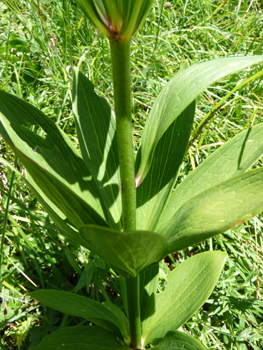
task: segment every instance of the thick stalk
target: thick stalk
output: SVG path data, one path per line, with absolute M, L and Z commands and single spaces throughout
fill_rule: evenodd
M 131 278 L 126 278 L 127 294 L 129 317 L 131 344 L 130 344 L 133 349 L 141 349 L 141 327 L 140 304 L 140 279 L 138 275 L 137 277 Z
M 136 230 L 136 195 L 134 181 L 135 176 L 132 134 L 131 103 L 131 88 L 130 55 L 130 42 L 123 42 L 116 40 L 110 40 L 114 92 L 115 110 L 117 134 L 118 152 L 120 169 L 122 192 L 122 203 L 123 225 L 124 231 Z
M 131 231 L 136 229 L 136 201 L 135 178 L 134 159 L 132 133 L 131 104 L 131 78 L 130 55 L 130 42 L 124 42 L 116 40 L 111 40 L 110 43 L 112 63 L 112 70 L 114 90 L 115 111 L 116 119 L 117 139 L 121 181 L 122 199 L 122 205 L 123 231 Z M 129 319 L 131 339 L 131 345 L 133 349 L 139 349 L 141 346 L 141 331 L 140 308 L 139 277 L 126 279 Z

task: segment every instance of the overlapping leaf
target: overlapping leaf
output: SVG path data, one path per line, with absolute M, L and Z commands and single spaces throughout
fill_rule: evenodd
M 62 234 L 66 237 L 82 245 L 86 243 L 81 240 L 81 239 L 78 234 L 78 230 L 74 227 L 73 226 L 68 224 L 69 223 L 63 219 L 65 219 L 65 215 L 54 205 L 53 205 L 51 201 L 49 204 L 41 197 L 40 193 L 36 191 L 32 185 L 32 181 L 31 181 L 27 178 L 25 180 L 32 192 L 38 200 L 43 206 L 47 212 L 48 214 L 56 224 L 56 225 L 60 232 Z M 2 157 L 1 162 L 5 163 L 7 166 L 19 176 L 22 174 L 7 161 L 3 158 Z
M 218 251 L 201 253 L 195 256 L 178 265 L 168 276 L 168 283 L 164 292 L 155 295 L 155 313 L 142 322 L 142 336 L 143 344 L 153 343 L 157 343 L 166 335 L 168 331 L 177 329 L 187 321 L 203 304 L 207 299 L 213 290 L 223 267 L 226 254 Z
M 107 224 L 97 212 L 86 202 L 82 198 L 78 196 L 69 188 L 61 181 L 49 172 L 27 157 L 21 152 L 13 146 L 13 149 L 22 161 L 34 180 L 45 194 L 45 196 L 51 200 L 68 218 L 70 221 L 78 227 L 86 223 L 95 223 L 107 226 Z
M 142 0 L 138 1 L 130 0 L 77 0 L 77 2 L 85 14 L 92 22 L 104 35 L 110 39 L 117 38 L 122 41 L 129 41 L 133 35 L 134 35 L 144 22 L 147 15 L 153 3 L 153 0 Z
M 137 189 L 137 228 L 145 230 L 154 230 L 160 216 L 165 206 L 167 200 L 176 182 L 178 171 L 180 168 L 188 142 L 193 122 L 195 110 L 195 101 L 188 106 L 166 131 L 157 145 L 153 158 L 153 162 L 148 175 L 143 182 Z M 139 156 L 136 162 L 139 163 Z
M 163 227 L 158 231 L 166 237 L 169 246 L 168 251 L 171 252 L 177 251 L 204 240 L 217 234 L 221 233 L 246 221 L 263 211 L 263 168 L 250 171 L 232 178 L 199 194 L 187 201 Z
M 73 89 L 73 109 L 75 116 L 75 122 L 82 156 L 91 173 L 93 178 L 97 185 L 101 190 L 101 195 L 105 208 L 109 208 L 111 214 L 107 219 L 108 223 L 112 221 L 113 228 L 116 222 L 118 228 L 121 229 L 121 215 L 120 180 L 117 143 L 116 136 L 116 124 L 114 116 L 109 105 L 106 100 L 100 97 L 95 93 L 93 84 L 79 71 L 75 68 L 74 72 Z
M 160 227 L 169 221 L 184 203 L 195 196 L 204 191 L 246 171 L 263 155 L 263 123 L 261 123 L 240 133 L 222 146 L 210 156 L 193 171 L 183 181 L 176 189 L 170 198 L 160 219 L 159 226 Z
M 156 233 L 148 231 L 137 231 L 123 232 L 92 225 L 84 225 L 79 229 L 81 239 L 86 242 L 86 247 L 98 255 L 110 264 L 112 268 L 122 275 L 135 277 L 149 266 L 161 260 L 165 255 L 167 251 L 167 242 L 164 237 Z
M 155 350 L 206 350 L 206 348 L 202 345 L 200 341 L 189 335 L 185 333 L 177 331 L 170 331 L 157 345 L 152 348 Z
M 30 349 L 35 350 L 73 350 L 71 349 L 78 350 L 127 350 L 131 349 L 128 346 L 122 345 L 116 340 L 116 336 L 114 334 L 99 327 L 93 326 L 88 326 L 84 327 L 82 326 L 76 327 L 66 327 L 54 332 L 47 336 L 43 338 L 39 346 Z
M 103 219 L 112 217 L 103 201 L 101 194 L 103 189 L 99 188 L 88 168 L 78 152 L 64 133 L 53 122 L 37 109 L 16 97 L 1 91 L 0 92 L 0 133 L 21 156 L 23 156 L 30 168 L 38 172 L 42 179 L 43 184 L 45 174 L 49 179 L 49 183 L 55 187 L 58 182 L 62 185 L 64 194 L 68 190 L 70 196 L 75 198 L 75 202 L 79 202 L 78 206 L 82 206 L 85 201 L 86 218 L 93 218 L 89 221 L 83 217 L 82 223 L 100 223 L 107 226 Z M 66 217 L 71 218 L 73 225 L 79 226 L 78 220 L 74 220 L 74 208 L 70 207 L 70 203 L 62 203 L 53 192 L 51 186 L 48 197 L 43 187 L 38 183 L 38 178 L 33 175 L 29 172 L 28 181 L 40 196 L 59 216 L 62 220 Z M 29 125 L 39 126 L 48 135 L 44 138 L 31 131 L 28 127 Z M 109 220 L 113 227 L 115 226 L 114 220 Z M 66 212 L 64 212 L 65 206 L 67 206 Z M 66 216 L 62 217 L 61 212 Z
M 172 123 L 199 94 L 205 89 L 218 80 L 228 75 L 255 64 L 263 61 L 263 56 L 246 56 L 244 57 L 235 57 L 219 59 L 196 64 L 179 72 L 163 89 L 154 104 L 147 120 L 143 134 L 141 146 L 142 150 L 140 167 L 136 177 L 137 184 L 140 184 L 146 176 L 150 168 L 156 147 L 161 137 Z
M 141 320 L 143 321 L 155 312 L 155 305 L 154 300 L 155 294 L 157 290 L 159 278 L 159 263 L 156 263 L 148 268 L 141 274 L 140 275 L 140 286 L 141 290 L 140 294 L 141 298 Z
M 113 332 L 125 340 L 129 338 L 128 322 L 124 315 L 118 307 L 113 304 L 109 307 L 106 307 L 102 304 L 92 299 L 72 293 L 56 290 L 40 290 L 29 294 L 33 297 L 38 300 L 43 304 L 66 314 L 79 317 L 82 317 L 99 326 Z

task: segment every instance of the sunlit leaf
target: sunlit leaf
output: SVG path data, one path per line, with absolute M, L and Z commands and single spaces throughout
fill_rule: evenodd
M 149 266 L 163 259 L 167 251 L 167 243 L 164 237 L 155 233 L 147 231 L 137 231 L 123 232 L 92 225 L 85 225 L 80 228 L 80 238 L 86 242 L 86 247 L 98 255 L 110 264 L 112 268 L 122 275 L 135 277 Z
M 31 175 L 41 188 L 45 194 L 56 206 L 62 210 L 65 215 L 78 227 L 86 223 L 94 223 L 101 224 L 107 226 L 107 224 L 91 206 L 80 197 L 79 197 L 61 181 L 27 157 L 21 152 L 13 146 L 14 151 L 19 157 Z
M 100 217 L 99 221 L 102 222 L 104 218 L 104 214 L 100 192 L 90 172 L 85 163 L 76 149 L 63 131 L 58 128 L 54 122 L 44 115 L 41 111 L 15 96 L 11 95 L 0 90 L 0 133 L 28 164 L 31 169 L 38 169 L 39 175 L 45 183 L 44 175 L 50 179 L 51 186 L 54 181 L 62 185 L 64 194 L 68 189 L 68 193 L 74 193 L 74 198 L 80 198 L 80 202 L 86 202 L 85 207 L 92 209 L 86 217 L 95 215 L 89 223 L 93 222 Z M 65 198 L 62 203 L 53 192 L 51 188 L 47 188 L 49 195 L 46 194 L 43 186 L 38 181 L 36 177 L 28 171 L 29 175 L 27 179 L 34 189 L 47 204 L 63 219 L 61 214 L 58 210 L 71 220 L 74 225 L 79 226 L 79 221 L 74 219 L 74 214 L 70 214 L 72 210 L 69 202 L 64 204 Z M 33 126 L 37 128 L 41 127 L 40 132 L 41 136 L 30 130 L 28 126 Z M 63 211 L 67 205 L 66 213 Z
M 120 194 L 120 179 L 115 119 L 110 107 L 106 100 L 100 97 L 95 93 L 93 84 L 79 71 L 75 68 L 74 72 L 73 89 L 73 109 L 75 116 L 75 122 L 82 156 L 96 183 L 100 191 L 102 199 L 102 205 L 108 222 L 114 227 L 121 229 L 121 212 L 122 208 Z
M 189 104 L 204 90 L 215 82 L 230 74 L 237 72 L 252 65 L 263 61 L 263 56 L 245 56 L 243 57 L 233 57 L 213 60 L 206 62 L 196 64 L 186 69 L 180 71 L 162 90 L 155 102 L 147 119 L 144 131 L 142 137 L 141 146 L 142 150 L 140 167 L 136 177 L 137 184 L 140 184 L 146 176 L 150 168 L 156 147 L 161 137 L 172 123 Z
M 259 168 L 242 174 L 232 178 L 197 195 L 186 202 L 176 213 L 159 231 L 167 238 L 169 247 L 167 251 L 172 252 L 177 251 L 204 240 L 217 234 L 221 233 L 246 221 L 263 211 L 263 169 Z
M 171 192 L 173 190 L 182 161 L 185 153 L 193 123 L 195 108 L 195 101 L 188 106 L 168 129 L 161 138 L 161 139 L 157 146 L 153 156 L 153 161 L 148 175 L 143 182 L 137 189 L 137 229 L 150 230 L 154 230 Z
M 185 333 L 177 331 L 171 331 L 167 333 L 167 334 L 157 345 L 152 348 L 155 350 L 206 350 L 206 348 L 202 345 L 200 341 L 189 335 Z
M 143 344 L 156 343 L 162 339 L 170 330 L 176 330 L 186 322 L 205 302 L 213 290 L 221 273 L 226 255 L 225 253 L 213 251 L 199 254 L 178 265 L 168 276 L 168 283 L 164 292 L 155 295 L 155 313 L 142 322 L 142 334 Z
M 210 156 L 185 178 L 181 184 L 177 186 L 162 214 L 159 224 L 161 226 L 169 221 L 184 203 L 195 196 L 204 191 L 246 171 L 263 155 L 263 123 L 260 123 L 240 133 L 222 146 Z

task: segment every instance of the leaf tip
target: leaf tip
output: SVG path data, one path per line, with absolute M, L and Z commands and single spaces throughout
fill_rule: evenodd
M 139 174 L 137 174 L 135 178 L 135 188 L 139 187 L 140 183 L 141 185 L 142 180 L 142 176 Z

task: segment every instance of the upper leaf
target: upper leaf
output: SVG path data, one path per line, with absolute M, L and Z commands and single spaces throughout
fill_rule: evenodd
M 161 138 L 157 146 L 153 156 L 153 161 L 148 175 L 143 182 L 137 189 L 136 193 L 137 199 L 137 206 L 136 215 L 137 229 L 150 230 L 154 231 L 157 223 L 169 197 L 174 187 L 181 164 L 185 153 L 193 123 L 195 108 L 195 101 L 190 104 L 170 126 Z M 137 165 L 139 162 L 139 155 L 136 160 Z
M 177 251 L 221 233 L 246 221 L 263 211 L 263 167 L 237 176 L 230 179 L 201 193 L 187 201 L 175 214 L 169 221 L 159 228 L 159 232 L 166 237 L 169 245 L 168 251 L 171 252 Z
M 121 229 L 121 212 L 122 210 L 120 190 L 120 176 L 119 169 L 118 152 L 116 134 L 116 125 L 115 118 L 108 103 L 105 99 L 100 97 L 95 93 L 93 84 L 82 73 L 75 69 L 73 83 L 73 109 L 75 116 L 75 122 L 82 156 L 95 181 L 103 199 L 102 203 L 107 220 L 112 226 Z
M 147 174 L 151 165 L 156 146 L 164 133 L 172 123 L 189 104 L 205 89 L 218 80 L 228 75 L 255 64 L 263 61 L 263 56 L 235 57 L 219 59 L 196 64 L 191 67 L 180 71 L 162 90 L 155 102 L 147 119 L 144 131 L 142 137 L 141 146 L 142 150 L 140 167 L 136 177 L 136 182 L 137 186 L 143 181 Z
M 27 157 L 21 152 L 13 146 L 13 150 L 19 157 L 38 185 L 49 199 L 65 214 L 72 223 L 78 227 L 86 223 L 95 223 L 107 226 L 107 224 L 97 212 L 86 202 L 82 198 L 75 194 L 73 190 L 69 188 L 61 181 Z
M 185 323 L 203 304 L 207 299 L 213 290 L 222 270 L 226 256 L 226 253 L 213 251 L 199 254 L 185 261 L 177 266 L 168 276 L 168 283 L 164 292 L 155 295 L 155 312 L 142 323 L 142 336 L 143 344 L 156 343 L 166 335 L 168 331 L 177 329 Z
M 27 177 L 25 180 L 27 184 L 31 190 L 33 194 L 43 206 L 49 215 L 55 223 L 61 234 L 70 239 L 80 244 L 82 244 L 81 238 L 79 237 L 77 229 L 71 225 L 69 225 L 69 222 L 65 220 L 65 215 L 50 201 L 47 202 L 47 196 L 42 196 L 43 192 L 42 193 L 39 186 L 37 192 L 31 183 L 35 183 L 32 178 L 27 173 Z M 7 161 L 3 158 L 0 160 L 3 162 L 19 176 L 22 174 Z
M 227 142 L 211 155 L 186 177 L 180 185 L 178 185 L 170 198 L 166 207 L 162 215 L 159 223 L 159 227 L 165 224 L 172 218 L 182 205 L 190 199 L 202 192 L 248 170 L 263 154 L 263 122 L 242 132 Z
M 106 226 L 104 211 L 107 217 L 111 216 L 107 212 L 108 208 L 102 205 L 101 191 L 98 187 L 87 166 L 74 146 L 66 135 L 47 117 L 39 110 L 22 100 L 0 90 L 0 132 L 13 148 L 24 160 L 30 168 L 29 172 L 28 180 L 30 184 L 56 214 L 58 210 L 62 211 L 72 222 L 77 228 L 80 224 L 87 223 L 99 223 Z M 85 204 L 82 210 L 87 210 L 86 214 L 79 220 L 80 213 L 74 212 L 77 211 L 69 202 L 65 202 L 66 198 L 62 199 L 62 195 L 66 195 L 68 199 L 74 197 L 80 207 L 84 201 Z M 42 127 L 41 133 L 47 136 L 41 137 L 29 129 L 29 125 L 33 125 L 37 128 Z M 56 183 L 61 189 L 63 188 L 60 198 L 57 195 L 58 189 L 54 189 L 54 194 L 51 186 L 56 187 Z M 47 188 L 49 185 L 45 184 L 45 176 L 51 187 Z M 42 184 L 37 183 L 38 179 Z M 62 218 L 61 214 L 58 215 Z
M 153 4 L 153 0 L 77 0 L 77 2 L 85 14 L 104 35 L 110 39 L 115 39 L 123 41 L 129 41 L 131 38 L 141 26 L 144 22 L 147 15 Z
M 138 231 L 122 232 L 109 229 L 102 227 L 90 225 L 85 225 L 80 228 L 80 238 L 86 242 L 86 247 L 98 255 L 107 262 L 119 273 L 125 276 L 130 276 L 135 277 L 149 266 L 163 259 L 167 251 L 167 242 L 165 238 L 157 233 L 146 231 Z

